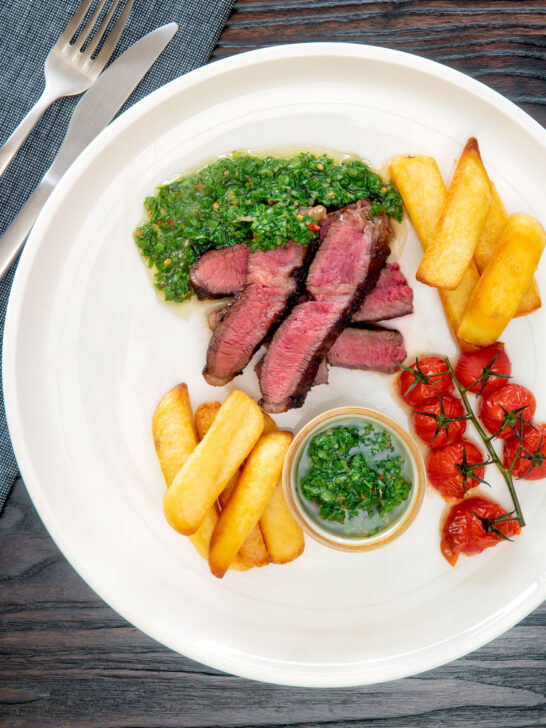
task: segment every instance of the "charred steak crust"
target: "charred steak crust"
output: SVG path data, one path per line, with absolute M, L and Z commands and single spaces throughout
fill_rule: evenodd
M 319 368 L 328 351 L 360 305 L 364 296 L 374 287 L 388 255 L 392 229 L 386 216 L 370 218 L 371 201 L 360 200 L 346 208 L 331 224 L 310 266 L 306 282 L 306 292 L 311 300 L 297 305 L 277 329 L 265 356 L 260 370 L 261 406 L 269 412 L 282 412 L 291 407 L 301 407 L 316 377 Z
M 233 246 L 209 250 L 202 255 L 190 269 L 190 280 L 199 299 L 210 298 L 220 298 L 233 295 L 241 289 L 244 283 L 247 264 L 250 253 L 250 247 L 245 244 L 238 244 Z
M 281 320 L 292 297 L 297 294 L 298 284 L 296 278 L 297 271 L 302 266 L 305 252 L 302 246 L 290 240 L 286 246 L 267 251 L 257 250 L 250 254 L 247 265 L 246 283 L 242 290 L 238 292 L 230 305 L 224 310 L 211 338 L 207 353 L 207 359 L 203 374 L 209 384 L 220 386 L 227 383 L 242 371 L 269 332 L 270 328 Z

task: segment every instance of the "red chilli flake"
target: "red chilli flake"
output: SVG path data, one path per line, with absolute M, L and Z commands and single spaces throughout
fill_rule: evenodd
M 314 231 L 318 231 L 320 230 L 320 226 L 313 222 L 309 222 L 308 224 L 309 230 Z

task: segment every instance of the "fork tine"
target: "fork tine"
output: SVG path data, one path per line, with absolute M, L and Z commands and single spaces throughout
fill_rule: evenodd
M 120 0 L 113 0 L 113 1 L 105 16 L 97 29 L 93 39 L 86 50 L 86 54 L 90 57 L 92 56 L 99 44 L 120 2 Z
M 119 17 L 109 33 L 107 38 L 101 50 L 93 61 L 99 72 L 105 66 L 115 49 L 126 24 L 135 0 L 127 0 Z M 90 51 L 91 56 L 100 43 L 107 29 L 108 24 L 120 0 L 116 0 L 115 5 L 112 6 L 110 17 L 105 18 L 93 41 L 93 47 Z
M 88 10 L 92 3 L 92 0 L 81 0 L 80 5 L 72 17 L 72 18 L 65 29 L 59 37 L 54 47 L 59 47 L 69 43 L 83 21 Z
M 100 1 L 78 36 L 77 40 L 74 44 L 75 49 L 81 52 L 86 41 L 92 32 L 106 2 L 106 0 L 100 0 Z

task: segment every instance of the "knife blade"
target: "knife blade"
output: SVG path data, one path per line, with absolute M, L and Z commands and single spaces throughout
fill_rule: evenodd
M 156 29 L 137 41 L 107 68 L 83 96 L 75 108 L 62 143 L 53 162 L 41 181 L 0 239 L 0 279 L 2 279 L 22 247 L 42 208 L 61 178 L 73 162 L 96 136 L 107 126 L 179 29 L 177 23 L 170 23 Z

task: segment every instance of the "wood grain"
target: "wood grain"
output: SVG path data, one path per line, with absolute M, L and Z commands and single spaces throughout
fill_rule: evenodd
M 468 0 L 397 0 L 381 2 L 338 0 L 239 0 L 226 28 L 221 36 L 213 57 L 219 58 L 246 50 L 275 44 L 320 41 L 352 42 L 383 46 L 420 55 L 447 65 L 470 75 L 510 98 L 542 123 L 546 123 L 546 4 L 544 0 L 483 2 Z
M 370 687 L 315 691 L 262 685 L 219 673 L 175 654 L 139 632 L 106 606 L 70 567 L 44 529 L 19 480 L 0 519 L 0 727 L 75 728 L 230 726 L 310 726 L 398 728 L 436 728 L 440 726 L 513 728 L 546 725 L 546 604 L 502 637 L 463 659 L 416 677 Z M 417 53 L 468 73 L 514 100 L 539 121 L 546 123 L 546 4 L 542 1 L 490 2 L 407 0 L 380 2 L 336 0 L 239 0 L 215 50 L 214 58 L 278 43 L 335 40 L 375 44 Z

